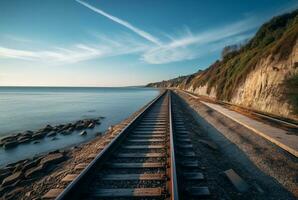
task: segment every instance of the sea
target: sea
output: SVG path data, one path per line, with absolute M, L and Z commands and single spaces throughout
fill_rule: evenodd
M 0 167 L 20 160 L 28 158 L 51 151 L 77 145 L 83 142 L 88 141 L 95 137 L 95 132 L 104 132 L 110 126 L 118 123 L 125 119 L 148 103 L 153 99 L 158 96 L 159 90 L 151 88 L 141 87 L 0 87 L 0 138 L 9 135 L 30 130 L 34 131 L 44 127 L 48 124 L 53 125 L 64 124 L 77 121 L 81 119 L 104 117 L 101 121 L 101 124 L 93 130 L 88 130 L 87 136 L 81 136 L 76 133 L 68 135 L 59 135 L 56 141 L 49 138 L 42 139 L 37 145 L 32 143 L 18 145 L 17 147 L 6 150 L 0 147 Z

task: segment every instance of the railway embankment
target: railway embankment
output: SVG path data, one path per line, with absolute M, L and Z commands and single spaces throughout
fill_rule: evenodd
M 297 157 L 286 151 L 270 141 L 257 134 L 252 130 L 246 127 L 234 120 L 200 102 L 199 100 L 185 93 L 177 92 L 183 103 L 187 111 L 191 113 L 197 123 L 202 131 L 209 140 L 218 146 L 221 156 L 235 164 L 243 174 L 247 174 L 247 177 L 257 182 L 260 187 L 273 196 L 288 191 L 297 197 L 298 195 L 298 183 L 297 176 L 298 166 Z

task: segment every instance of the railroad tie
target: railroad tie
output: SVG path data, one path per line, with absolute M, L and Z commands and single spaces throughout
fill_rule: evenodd
M 186 192 L 189 194 L 187 195 L 198 197 L 205 197 L 210 195 L 210 192 L 208 187 L 206 186 L 203 186 L 199 187 L 191 187 L 186 189 Z
M 141 143 L 144 142 L 142 143 L 147 142 L 165 142 L 165 140 L 163 139 L 129 139 L 126 141 L 136 143 Z
M 108 181 L 140 181 L 140 180 L 144 181 L 155 180 L 153 181 L 160 180 L 165 180 L 165 174 L 108 174 L 101 177 L 101 180 Z
M 123 145 L 122 148 L 125 149 L 162 149 L 166 147 L 163 145 Z
M 93 197 L 97 197 L 95 198 L 102 197 L 157 197 L 162 195 L 162 188 L 132 188 L 134 189 L 128 188 L 118 188 L 116 189 L 98 189 L 94 191 L 95 192 L 90 195 Z
M 78 175 L 79 174 L 67 174 L 61 181 L 65 183 L 68 183 L 74 180 Z
M 184 172 L 183 175 L 184 179 L 189 180 L 204 180 L 204 175 L 200 172 Z
M 49 199 L 53 199 L 57 197 L 63 190 L 64 189 L 58 189 L 60 188 L 56 189 L 53 189 L 49 190 L 46 194 L 42 196 L 42 199 L 46 199 L 44 200 Z
M 107 165 L 111 168 L 161 168 L 165 167 L 165 164 L 163 163 L 158 162 L 158 163 L 149 162 L 147 163 L 107 163 Z
M 77 165 L 76 165 L 74 169 L 75 170 L 81 170 L 85 169 L 88 165 L 88 163 L 81 163 Z
M 118 153 L 120 154 L 116 154 L 115 157 L 124 158 L 158 158 L 165 157 L 165 153 Z

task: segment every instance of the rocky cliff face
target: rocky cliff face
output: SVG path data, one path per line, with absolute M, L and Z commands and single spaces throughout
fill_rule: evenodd
M 271 61 L 270 57 L 265 58 L 261 60 L 257 65 L 255 70 L 249 73 L 246 79 L 243 83 L 239 85 L 238 89 L 234 92 L 232 97 L 230 101 L 234 104 L 238 104 L 244 106 L 271 113 L 290 118 L 297 118 L 297 115 L 293 113 L 294 108 L 286 99 L 285 95 L 283 91 L 285 89 L 283 85 L 284 82 L 287 77 L 291 77 L 298 74 L 298 69 L 297 65 L 298 61 L 298 44 L 297 42 L 294 48 L 288 59 L 279 62 Z M 293 90 L 296 88 L 292 88 Z
M 200 71 L 194 74 L 162 82 L 147 84 L 151 87 L 175 87 L 220 100 L 262 111 L 288 118 L 298 120 L 298 58 L 298 9 L 292 13 L 273 18 L 271 21 L 263 25 L 252 40 L 239 50 L 228 54 L 220 61 L 217 61 L 204 71 Z M 286 81 L 290 79 L 292 80 L 290 86 Z

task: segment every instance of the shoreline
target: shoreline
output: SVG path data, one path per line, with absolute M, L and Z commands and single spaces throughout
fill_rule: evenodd
M 38 129 L 33 131 L 29 130 L 21 132 L 8 135 L 0 138 L 0 147 L 1 152 L 9 156 L 15 152 L 21 151 L 18 148 L 26 150 L 26 149 L 30 148 L 35 150 L 39 148 L 40 144 L 40 151 L 34 152 L 34 156 L 25 156 L 21 159 L 15 160 L 16 161 L 10 160 L 0 163 L 0 168 L 4 168 L 8 165 L 24 160 L 29 160 L 35 157 L 41 156 L 53 151 L 64 149 L 87 142 L 106 131 L 99 131 L 102 121 L 105 117 L 98 117 L 93 119 L 87 118 L 89 119 L 76 120 L 78 121 L 63 124 L 51 125 L 47 125 L 43 128 Z M 72 144 L 68 144 L 64 146 L 56 148 L 57 143 L 73 139 L 74 138 L 66 138 L 69 136 L 75 137 L 82 140 Z M 46 146 L 52 147 L 49 150 L 45 149 Z M 1 182 L 1 175 L 0 177 L 0 184 Z M 83 134 L 81 133 L 86 132 Z
M 38 160 L 40 163 L 32 167 L 28 170 L 34 171 L 32 177 L 26 178 L 26 174 L 21 176 L 17 176 L 17 168 L 21 161 L 10 164 L 14 169 L 12 175 L 16 175 L 10 187 L 0 187 L 0 197 L 7 199 L 32 199 L 39 198 L 49 191 L 53 186 L 57 186 L 57 184 L 61 184 L 65 186 L 68 182 L 62 181 L 62 180 L 67 174 L 78 173 L 78 169 L 75 167 L 80 163 L 88 163 L 102 150 L 104 146 L 108 144 L 113 136 L 117 135 L 126 125 L 152 101 L 152 100 L 138 110 L 119 123 L 111 127 L 100 135 L 95 137 L 88 141 L 85 141 L 79 144 L 73 145 L 50 152 L 38 156 L 33 160 Z M 0 168 L 0 178 L 3 171 L 5 168 Z M 40 167 L 41 162 L 47 165 L 44 167 Z M 34 161 L 30 162 L 34 164 Z

